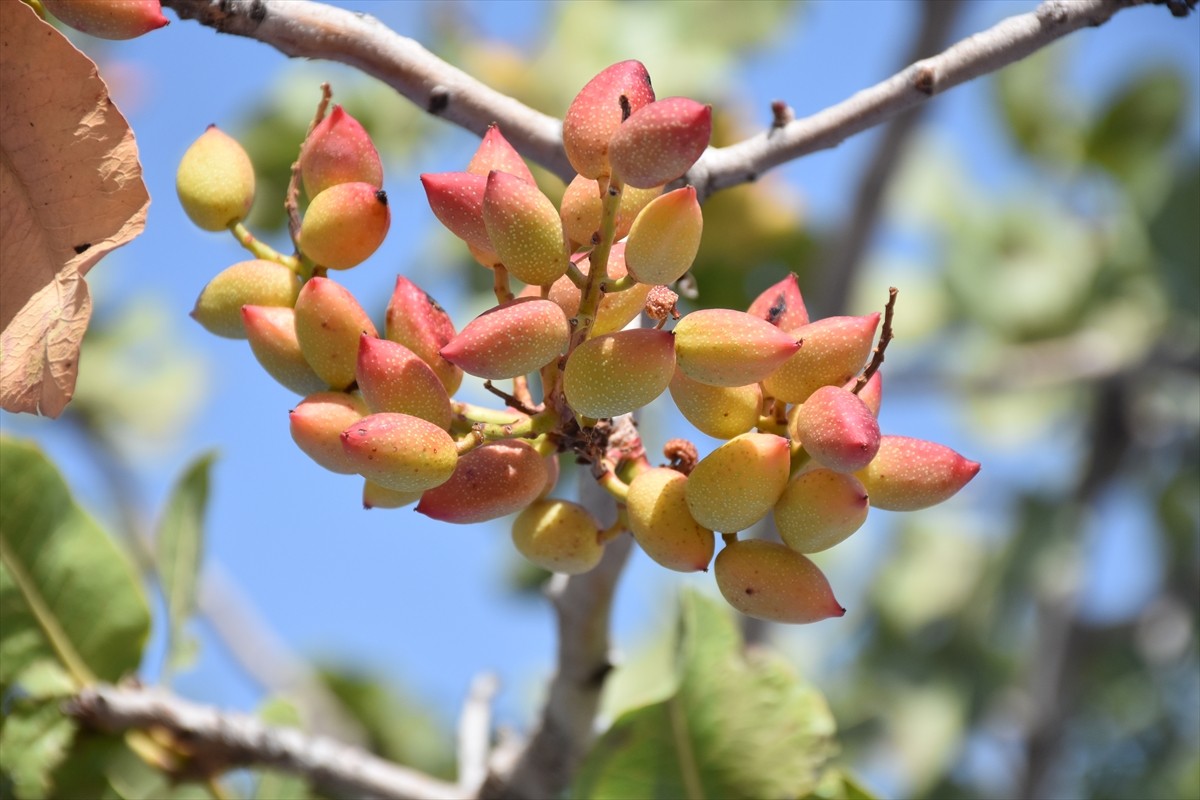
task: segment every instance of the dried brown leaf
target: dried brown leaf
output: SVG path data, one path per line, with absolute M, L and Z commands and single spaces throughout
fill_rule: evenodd
M 91 314 L 91 299 L 83 277 L 103 255 L 136 237 L 143 230 L 149 201 L 132 131 L 112 101 L 94 63 L 22 2 L 0 1 L 0 401 L 0 408 L 58 417 L 73 394 L 79 362 L 79 348 Z

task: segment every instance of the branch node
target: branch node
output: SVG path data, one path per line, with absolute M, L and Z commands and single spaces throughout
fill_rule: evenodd
M 439 116 L 444 113 L 449 106 L 451 97 L 449 89 L 442 85 L 436 85 L 430 92 L 426 107 L 427 112 L 435 116 Z

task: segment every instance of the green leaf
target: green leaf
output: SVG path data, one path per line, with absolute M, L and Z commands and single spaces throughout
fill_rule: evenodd
M 1079 163 L 1082 146 L 1082 113 L 1059 77 L 1063 72 L 1063 52 L 1047 48 L 1005 68 L 996 74 L 993 84 L 1002 118 L 1015 144 L 1026 153 L 1055 168 L 1069 170 Z
M 16 796 L 33 800 L 47 796 L 50 789 L 50 774 L 64 758 L 76 730 L 75 722 L 61 713 L 60 700 L 72 694 L 77 687 L 70 675 L 54 661 L 45 660 L 34 663 L 17 677 L 6 700 L 6 712 L 0 727 L 0 776 L 11 781 Z
M 135 569 L 116 543 L 75 503 L 57 470 L 33 444 L 0 436 L 0 584 L 0 695 L 5 692 L 17 676 L 36 662 L 49 658 L 59 661 L 77 682 L 115 681 L 138 666 L 149 628 L 149 609 Z
M 53 775 L 53 797 L 57 800 L 212 800 L 212 794 L 205 785 L 193 782 L 179 782 L 160 769 L 147 763 L 129 744 L 129 737 L 145 733 L 111 734 L 82 729 L 76 736 L 69 754 Z
M 1088 134 L 1085 153 L 1088 160 L 1106 169 L 1125 184 L 1141 200 L 1152 201 L 1161 193 L 1170 177 L 1164 151 L 1182 128 L 1187 91 L 1183 77 L 1173 70 L 1161 69 L 1141 74 L 1122 88 L 1108 104 Z
M 745 654 L 733 616 L 715 601 L 690 593 L 683 596 L 678 656 L 679 689 L 668 699 L 625 713 L 597 742 L 582 767 L 571 796 L 585 798 L 628 797 L 661 798 L 746 798 L 802 796 L 815 788 L 825 765 L 834 752 L 835 722 L 822 695 L 800 679 L 788 663 L 774 653 L 758 650 Z
M 1157 212 L 1147 226 L 1156 255 L 1155 262 L 1168 297 L 1178 312 L 1194 317 L 1200 316 L 1200 270 L 1196 269 L 1200 257 L 1200 244 L 1195 233 L 1195 220 L 1200 218 L 1200 161 L 1193 157 L 1190 163 L 1176 166 L 1174 170 L 1174 183 Z
M 804 800 L 876 800 L 876 796 L 869 791 L 860 783 L 844 771 L 835 768 L 827 770 L 814 790 L 804 797 Z
M 204 519 L 208 495 L 210 473 L 215 454 L 209 452 L 199 457 L 190 464 L 174 487 L 168 499 L 156 540 L 157 567 L 169 614 L 170 664 L 177 666 L 187 663 L 194 650 L 185 638 L 183 627 L 194 611 L 199 570 L 202 556 Z
M 307 782 L 303 779 L 290 774 L 272 770 L 263 770 L 255 795 L 258 800 L 310 800 L 314 795 L 309 791 Z M 258 709 L 258 715 L 263 721 L 273 725 L 300 728 L 301 718 L 296 708 L 289 702 L 281 698 L 270 698 Z

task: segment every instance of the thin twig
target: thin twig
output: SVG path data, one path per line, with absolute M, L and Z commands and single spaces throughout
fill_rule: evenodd
M 852 391 L 857 395 L 864 388 L 883 363 L 887 346 L 894 337 L 893 322 L 895 303 L 898 291 L 895 287 L 890 287 L 888 300 L 885 307 L 884 316 L 879 341 L 874 349 L 871 361 L 859 377 Z
M 465 796 L 475 796 L 487 776 L 491 746 L 492 703 L 499 686 L 498 678 L 492 672 L 475 676 L 460 715 L 458 727 L 458 785 Z
M 303 776 L 319 791 L 336 796 L 372 797 L 417 800 L 442 800 L 465 797 L 456 786 L 325 737 L 309 735 L 297 729 L 271 727 L 252 716 L 192 703 L 161 689 L 99 685 L 86 688 L 64 705 L 64 713 L 92 727 L 113 732 L 152 729 L 186 743 L 194 761 L 208 770 L 253 766 L 270 767 Z
M 285 209 L 288 219 L 289 235 L 298 253 L 301 225 L 301 217 L 299 211 L 299 192 L 302 179 L 302 171 L 299 153 L 297 158 L 292 164 L 285 202 Z M 328 105 L 332 96 L 330 84 L 326 82 L 320 85 L 321 96 L 313 119 L 308 128 L 300 149 L 300 155 L 308 144 L 308 140 L 319 123 L 324 119 Z

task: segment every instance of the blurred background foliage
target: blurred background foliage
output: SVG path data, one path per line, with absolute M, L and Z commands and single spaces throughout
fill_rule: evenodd
M 1200 154 L 1195 147 L 1196 78 L 1160 66 L 1132 69 L 1094 105 L 1081 102 L 1061 78 L 1069 47 L 1055 47 L 986 79 L 999 132 L 1023 176 L 1019 186 L 997 190 L 976 184 L 957 144 L 943 140 L 934 126 L 917 127 L 895 168 L 867 255 L 855 264 L 848 308 L 826 307 L 810 296 L 814 316 L 865 312 L 881 305 L 888 284 L 901 286 L 896 341 L 887 355 L 885 403 L 914 419 L 957 416 L 974 435 L 987 489 L 965 502 L 881 522 L 886 532 L 827 567 L 860 588 L 861 598 L 838 596 L 861 610 L 817 653 L 796 653 L 787 630 L 760 632 L 791 653 L 826 695 L 838 724 L 843 763 L 885 796 L 916 797 L 1200 797 L 1200 306 Z M 807 13 L 790 2 L 740 2 L 631 4 L 596 0 L 550 8 L 543 35 L 527 46 L 484 39 L 465 5 L 430 4 L 419 39 L 442 57 L 533 106 L 559 115 L 585 79 L 629 51 L 639 51 L 661 90 L 714 103 L 716 145 L 735 141 L 764 124 L 764 110 L 745 107 L 735 64 Z M 147 306 L 132 302 L 120 319 L 96 319 L 84 349 L 90 362 L 69 415 L 128 463 L 182 424 L 202 397 L 203 365 L 158 352 L 171 344 L 170 328 Z M 813 286 L 839 229 L 808 218 L 801 189 L 772 173 L 754 184 L 718 193 L 705 205 L 705 239 L 693 274 L 703 304 L 739 307 L 789 270 Z M 446 775 L 452 773 L 451 711 L 415 711 L 403 691 L 358 671 L 332 667 L 319 673 L 378 753 Z M 257 165 L 262 196 L 282 196 L 294 150 L 312 116 L 313 67 L 298 64 L 269 89 L 236 131 Z M 340 79 L 337 99 L 371 131 L 390 168 L 410 173 L 438 148 L 432 122 L 375 81 Z M 662 641 L 633 653 L 610 687 L 607 718 L 650 699 L 646 688 L 665 684 Z M 258 203 L 251 227 L 280 230 L 285 220 L 278 204 Z M 463 259 L 479 293 L 490 289 L 490 277 Z M 849 783 L 818 788 L 816 796 L 854 796 Z M 622 30 L 620 52 L 589 30 Z M 512 591 L 529 592 L 540 576 L 522 572 Z M 562 192 L 556 178 L 538 173 L 549 195 Z

